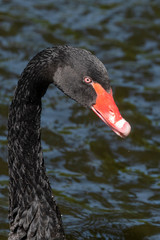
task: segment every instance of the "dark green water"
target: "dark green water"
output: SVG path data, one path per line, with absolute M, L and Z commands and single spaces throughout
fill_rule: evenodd
M 91 111 L 80 106 L 65 96 L 54 87 L 50 87 L 43 101 L 42 128 L 42 143 L 47 171 L 53 191 L 61 210 L 67 239 L 72 240 L 94 239 L 109 240 L 160 240 L 160 4 L 158 0 L 124 0 L 74 1 L 61 0 L 53 1 L 49 0 L 41 1 L 0 0 L 0 7 L 0 240 L 6 240 L 8 233 L 8 183 L 7 150 L 7 123 L 8 107 L 13 96 L 18 77 L 30 58 L 43 48 L 57 44 L 67 44 L 88 49 L 101 59 L 107 68 L 111 79 L 115 100 L 122 114 L 130 123 L 132 127 L 132 134 L 126 139 L 121 139 L 117 136 Z

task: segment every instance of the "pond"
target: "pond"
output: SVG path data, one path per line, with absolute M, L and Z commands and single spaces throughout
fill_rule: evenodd
M 46 168 L 53 192 L 62 214 L 63 223 L 67 239 L 72 240 L 94 239 L 109 240 L 160 240 L 160 76 L 160 6 L 159 1 L 117 0 L 82 1 L 55 0 L 24 1 L 16 0 L 12 1 L 0 0 L 0 7 L 0 139 L 0 240 L 6 240 L 9 232 L 8 217 L 8 187 L 9 181 L 7 159 L 7 130 L 8 108 L 13 97 L 18 78 L 29 60 L 38 52 L 47 47 L 65 44 L 87 49 L 96 55 L 105 65 L 109 74 L 115 100 L 122 115 L 132 126 L 131 134 L 125 139 L 121 139 L 90 110 L 79 105 L 53 86 L 49 88 L 43 100 L 43 108 L 41 121 L 42 133 L 42 144 Z

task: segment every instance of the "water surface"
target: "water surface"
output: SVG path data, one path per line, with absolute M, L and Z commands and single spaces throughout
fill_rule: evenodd
M 24 1 L 16 0 L 12 1 L 0 0 L 0 7 L 0 153 L 0 239 L 6 240 L 8 233 L 8 183 L 7 150 L 7 124 L 8 108 L 14 93 L 18 77 L 29 60 L 33 56 L 39 51 L 49 46 L 60 44 L 66 44 L 87 49 L 93 52 L 104 63 L 108 70 L 116 102 L 122 115 L 129 121 L 132 127 L 132 134 L 126 139 L 121 139 L 117 136 L 96 116 L 88 109 L 82 107 L 65 96 L 52 85 L 43 100 L 42 127 L 42 143 L 47 171 L 54 194 L 62 212 L 65 231 L 69 240 L 95 239 L 108 240 L 160 240 L 160 125 L 160 19 L 160 8 L 159 1 L 137 0 L 83 1 L 63 0 L 53 1 L 49 0 L 43 1 Z

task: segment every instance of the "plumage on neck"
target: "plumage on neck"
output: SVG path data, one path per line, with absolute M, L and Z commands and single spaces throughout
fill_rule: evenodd
M 41 111 L 41 98 L 45 93 L 51 80 L 51 76 L 46 75 L 49 64 L 49 58 L 52 58 L 48 49 L 45 56 L 43 54 L 43 61 L 41 60 L 42 56 L 40 54 L 29 63 L 22 74 L 17 87 L 10 109 L 8 124 L 8 143 L 9 159 L 8 157 L 10 180 L 10 204 L 9 215 L 11 230 L 9 239 L 31 239 L 65 239 L 62 225 L 61 216 L 54 200 L 53 200 L 51 188 L 45 172 L 44 162 L 41 147 L 40 119 Z M 41 71 L 43 67 L 43 72 Z
M 104 111 L 103 103 L 105 100 L 107 105 L 108 94 L 114 107 L 115 105 L 110 87 L 107 71 L 102 62 L 89 52 L 83 49 L 79 49 L 65 46 L 58 47 L 46 49 L 39 53 L 32 59 L 24 70 L 18 83 L 14 98 L 11 104 L 8 125 L 8 143 L 9 157 L 10 181 L 10 217 L 11 231 L 9 240 L 28 239 L 48 240 L 49 239 L 65 239 L 61 219 L 60 213 L 52 197 L 51 188 L 45 172 L 44 163 L 41 149 L 40 136 L 40 128 L 41 98 L 45 93 L 50 83 L 54 83 L 59 88 L 67 95 L 79 103 L 92 109 L 106 122 L 109 113 Z M 117 133 L 122 127 L 120 123 L 124 124 L 127 122 L 117 120 L 118 128 L 114 123 Z M 129 131 L 124 128 L 122 132 L 126 137 Z M 97 99 L 101 99 L 100 104 L 96 105 Z M 86 79 L 90 79 L 92 84 L 88 84 Z M 98 112 L 99 107 L 104 119 Z M 96 85 L 101 91 L 97 90 Z M 96 110 L 93 106 L 97 106 Z M 117 109 L 118 116 L 120 116 Z

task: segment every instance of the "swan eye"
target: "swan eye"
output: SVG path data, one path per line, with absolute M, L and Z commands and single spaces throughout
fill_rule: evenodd
M 89 77 L 85 77 L 84 80 L 84 82 L 88 84 L 92 83 L 92 79 Z

